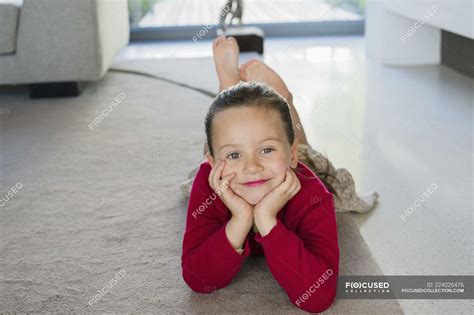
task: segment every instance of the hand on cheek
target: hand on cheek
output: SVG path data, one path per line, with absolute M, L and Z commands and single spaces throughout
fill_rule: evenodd
M 216 192 L 219 197 L 228 208 L 231 212 L 233 217 L 245 219 L 252 218 L 253 214 L 253 206 L 249 205 L 245 200 L 235 193 L 230 187 L 232 186 L 232 182 L 235 177 L 236 173 L 235 172 L 231 172 L 224 175 L 224 171 L 226 162 L 227 161 L 219 159 L 216 165 L 213 166 L 209 175 L 208 181 L 211 188 Z
M 286 172 L 286 176 L 283 182 L 267 194 L 259 203 L 255 205 L 254 212 L 254 217 L 255 223 L 261 235 L 264 236 L 269 233 L 272 228 L 276 225 L 276 221 L 277 213 L 283 208 L 286 203 L 298 193 L 301 188 L 300 182 L 293 170 L 288 168 Z

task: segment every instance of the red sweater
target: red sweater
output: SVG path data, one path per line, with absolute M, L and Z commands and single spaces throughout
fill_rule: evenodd
M 192 290 L 202 293 L 209 293 L 229 285 L 249 255 L 264 254 L 268 267 L 276 280 L 286 292 L 291 302 L 296 306 L 308 312 L 322 312 L 332 304 L 336 295 L 339 270 L 339 249 L 333 196 L 324 185 L 306 165 L 299 161 L 298 168 L 301 174 L 296 173 L 301 183 L 301 190 L 277 213 L 277 225 L 264 237 L 251 229 L 244 243 L 244 251 L 241 256 L 232 246 L 225 235 L 225 227 L 231 216 L 231 212 L 209 186 L 208 181 L 211 165 L 207 162 L 203 162 L 194 180 L 188 207 L 186 227 L 183 240 L 182 265 L 183 278 Z

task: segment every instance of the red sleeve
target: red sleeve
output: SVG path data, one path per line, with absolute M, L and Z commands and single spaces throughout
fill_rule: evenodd
M 227 218 L 224 223 L 222 217 L 218 217 L 218 210 L 216 206 L 218 196 L 212 190 L 209 186 L 206 173 L 202 165 L 195 178 L 191 192 L 187 214 L 186 227 L 183 240 L 182 265 L 182 274 L 184 280 L 192 290 L 202 293 L 211 293 L 216 290 L 225 287 L 229 284 L 240 269 L 243 262 L 250 254 L 249 240 L 247 238 L 244 245 L 244 251 L 241 256 L 232 246 L 227 238 L 225 230 L 228 220 Z
M 337 239 L 337 229 L 333 196 L 329 193 L 320 203 L 310 207 L 305 213 L 298 226 L 296 233 L 287 229 L 279 219 L 269 234 L 263 237 L 257 233 L 256 240 L 262 245 L 269 268 L 274 277 L 285 291 L 293 304 L 302 309 L 309 312 L 321 312 L 327 309 L 334 301 L 337 289 L 337 280 L 339 273 L 339 249 Z

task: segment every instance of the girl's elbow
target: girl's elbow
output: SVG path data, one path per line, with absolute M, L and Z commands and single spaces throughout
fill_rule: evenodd
M 210 288 L 205 286 L 199 285 L 198 285 L 186 282 L 190 289 L 195 292 L 197 293 L 206 294 L 212 293 L 213 291 L 209 289 Z
M 185 281 L 187 284 L 194 292 L 204 294 L 211 294 L 221 288 L 219 288 L 215 286 L 209 285 L 203 285 L 199 284 L 189 283 Z
M 299 308 L 310 313 L 320 313 L 330 308 L 333 303 L 335 299 L 335 295 L 330 297 L 329 298 L 329 299 L 325 297 L 326 298 L 319 297 L 317 296 L 312 299 L 312 301 L 306 301 L 296 300 L 294 304 Z
M 294 305 L 303 310 L 312 313 L 320 313 L 326 310 L 331 307 L 334 302 L 336 298 L 337 292 L 337 284 L 335 281 L 331 281 L 329 287 L 324 290 L 318 291 L 318 289 L 311 288 L 296 299 L 293 303 Z
M 301 307 L 301 309 L 311 313 L 321 313 L 325 311 L 330 308 L 333 303 L 334 300 L 333 300 L 329 303 L 328 303 L 325 301 L 321 301 L 318 303 L 313 304 L 309 304 L 305 307 Z
M 194 275 L 183 272 L 183 279 L 184 281 L 192 291 L 199 293 L 206 294 L 210 294 L 216 291 L 222 287 L 218 287 L 215 285 L 205 284 L 199 279 Z
M 202 282 L 198 279 L 196 279 L 196 277 L 189 274 L 184 270 L 182 275 L 184 281 L 192 291 L 199 293 L 209 293 L 211 292 L 206 292 L 206 286 L 202 284 Z

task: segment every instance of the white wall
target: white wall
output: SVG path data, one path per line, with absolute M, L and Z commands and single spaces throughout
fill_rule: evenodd
M 474 0 L 391 0 L 368 0 L 366 15 L 366 33 L 367 53 L 369 57 L 383 64 L 398 65 L 416 65 L 437 64 L 441 63 L 441 29 L 446 30 L 470 38 L 474 38 L 474 23 L 473 18 Z

